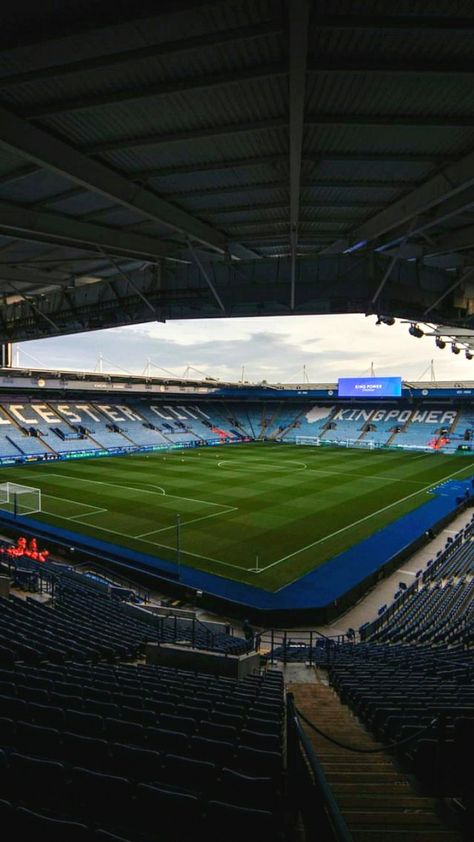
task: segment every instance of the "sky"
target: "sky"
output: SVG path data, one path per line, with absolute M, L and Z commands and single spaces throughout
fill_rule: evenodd
M 165 371 L 182 377 L 189 365 L 188 377 L 198 379 L 202 375 L 224 380 L 240 380 L 244 369 L 244 380 L 251 382 L 295 383 L 310 382 L 335 382 L 339 376 L 369 375 L 372 361 L 376 376 L 400 376 L 406 380 L 430 379 L 430 361 L 433 360 L 436 380 L 474 381 L 474 361 L 466 360 L 464 354 L 454 355 L 449 348 L 438 350 L 432 337 L 414 338 L 408 334 L 408 325 L 398 322 L 394 326 L 376 325 L 374 316 L 351 315 L 302 316 L 153 322 L 139 325 L 22 343 L 14 346 L 14 362 L 18 348 L 20 366 L 90 370 L 96 369 L 99 354 L 103 355 L 103 371 L 141 374 L 150 359 L 150 372 L 156 376 L 165 376 Z

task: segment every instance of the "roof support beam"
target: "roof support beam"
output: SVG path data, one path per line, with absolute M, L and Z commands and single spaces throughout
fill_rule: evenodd
M 314 25 L 316 29 L 352 30 L 405 30 L 409 31 L 418 30 L 442 30 L 468 32 L 474 30 L 474 17 L 460 17 L 440 15 L 435 16 L 399 15 L 337 15 L 317 14 L 314 19 Z
M 110 264 L 114 267 L 118 274 L 122 276 L 132 289 L 139 297 L 150 311 L 156 316 L 156 309 L 150 302 L 143 292 L 136 286 L 128 273 L 124 271 L 113 257 L 107 255 L 101 250 L 104 258 L 109 260 Z M 109 283 L 115 295 L 117 296 L 116 290 L 114 289 L 112 281 L 110 279 Z
M 118 7 L 116 2 L 102 0 L 102 2 L 83 2 L 79 4 L 30 4 L 28 18 L 25 23 L 25 14 L 19 14 L 18 9 L 13 6 L 2 11 L 2 28 L 0 32 L 0 50 L 16 49 L 37 44 L 47 44 L 57 39 L 66 38 L 93 31 L 126 24 L 132 25 L 140 21 L 146 32 L 147 18 L 156 25 L 156 20 L 177 12 L 176 0 L 161 0 L 158 5 L 155 0 L 140 0 L 140 4 L 124 4 Z M 211 5 L 209 0 L 180 0 L 179 12 Z
M 118 138 L 89 146 L 82 151 L 90 155 L 100 155 L 107 152 L 133 148 L 154 147 L 185 141 L 199 140 L 241 133 L 250 133 L 287 127 L 287 120 L 284 116 L 246 123 L 241 122 L 224 126 L 216 126 L 202 127 L 161 134 Z M 474 115 L 460 116 L 425 116 L 390 114 L 385 115 L 339 114 L 322 113 L 309 115 L 304 119 L 307 126 L 332 125 L 348 125 L 393 127 L 393 126 L 422 127 L 474 127 Z M 357 156 L 356 160 L 373 160 L 378 157 L 369 154 L 367 159 L 362 153 Z M 431 161 L 439 156 L 433 154 L 422 156 L 422 160 Z M 323 160 L 329 157 L 324 153 L 319 153 L 315 158 Z M 381 156 L 380 160 L 390 159 L 390 154 Z M 417 156 L 409 156 L 404 160 L 415 160 Z M 331 152 L 329 158 L 333 157 Z
M 435 153 L 419 153 L 391 152 L 389 151 L 378 153 L 371 151 L 356 151 L 340 152 L 328 150 L 322 150 L 315 153 L 305 153 L 303 160 L 306 163 L 312 163 L 317 165 L 324 161 L 361 162 L 365 162 L 370 163 L 375 162 L 390 163 L 395 162 L 429 164 L 440 161 L 448 162 L 452 160 L 456 160 L 456 156 L 448 155 L 438 155 Z
M 236 123 L 219 126 L 198 127 L 190 129 L 138 137 L 120 138 L 92 145 L 82 150 L 85 155 L 101 155 L 108 152 L 134 148 L 155 147 L 177 143 L 198 140 L 212 139 L 216 137 L 265 131 L 287 127 L 287 121 L 285 117 L 278 117 L 257 121 Z
M 199 241 L 208 246 L 222 252 L 224 248 L 223 236 L 219 232 L 145 189 L 140 189 L 118 173 L 99 162 L 90 160 L 83 154 L 67 144 L 46 132 L 28 124 L 5 109 L 0 107 L 0 143 L 39 164 L 63 175 L 72 181 L 92 191 L 106 196 L 152 220 Z
M 9 282 L 34 286 L 36 287 L 61 286 L 71 286 L 71 277 L 63 277 L 35 267 L 30 269 L 23 265 L 17 268 L 13 265 L 0 266 L 0 288 L 5 282 Z
M 446 297 L 463 283 L 468 280 L 474 276 L 474 269 L 470 269 L 458 277 L 454 283 L 445 290 L 441 296 L 440 296 L 424 311 L 423 316 L 427 315 L 438 307 L 438 306 Z
M 229 159 L 217 161 L 198 162 L 189 164 L 178 164 L 174 166 L 151 168 L 140 170 L 126 174 L 132 181 L 145 181 L 149 179 L 192 173 L 244 168 L 258 167 L 268 165 L 287 164 L 287 157 L 283 155 L 267 155 L 236 159 Z
M 199 256 L 193 246 L 190 240 L 189 242 L 189 249 L 194 261 L 199 269 L 200 273 L 206 282 L 221 311 L 225 314 L 225 307 L 220 296 L 215 287 L 208 273 L 201 262 Z
M 294 0 L 288 4 L 289 16 L 289 166 L 290 180 L 289 184 L 290 200 L 290 234 L 291 276 L 290 309 L 295 310 L 296 263 L 296 251 L 297 247 L 300 205 L 301 174 L 304 122 L 306 76 L 307 66 L 307 51 L 310 8 L 308 0 Z
M 414 217 L 431 212 L 436 206 L 441 205 L 459 194 L 458 213 L 474 202 L 474 195 L 468 188 L 474 189 L 474 152 L 470 152 L 467 156 L 452 164 L 417 188 L 359 226 L 351 232 L 351 242 L 356 243 L 362 241 L 370 242 L 385 236 L 388 232 L 401 225 L 405 225 Z M 420 221 L 420 226 L 429 227 L 442 220 L 443 212 L 441 208 L 440 218 L 431 217 L 435 222 Z M 412 233 L 416 233 L 422 229 L 417 226 Z M 403 235 L 395 239 L 402 239 Z M 453 215 L 451 210 L 448 215 Z
M 221 207 L 217 206 L 210 206 L 205 208 L 199 207 L 198 212 L 207 216 L 214 217 L 221 214 L 253 212 L 264 212 L 270 210 L 286 210 L 291 204 L 288 202 L 261 203 L 246 205 L 225 206 Z M 319 201 L 316 199 L 308 202 L 300 202 L 299 209 L 310 209 L 316 211 L 320 209 L 330 208 L 359 209 L 375 208 L 384 203 L 378 201 L 366 202 L 348 200 L 346 201 Z
M 282 164 L 287 164 L 287 156 L 279 155 L 266 156 L 191 163 L 164 167 L 150 168 L 128 173 L 127 177 L 134 181 L 145 181 L 152 178 L 157 178 L 197 172 L 204 172 L 256 167 L 268 165 L 277 167 Z M 389 162 L 430 163 L 436 160 L 436 155 L 428 154 L 353 152 L 343 153 L 339 152 L 323 151 L 316 155 L 304 154 L 301 163 L 318 165 L 323 160 L 346 161 Z M 453 156 L 443 156 L 444 161 L 451 160 Z
M 60 100 L 23 107 L 17 110 L 18 115 L 28 120 L 35 120 L 54 115 L 106 107 L 110 105 L 127 103 L 151 98 L 155 99 L 164 96 L 171 96 L 181 93 L 189 93 L 214 89 L 225 86 L 268 79 L 286 75 L 288 70 L 285 65 L 276 63 L 251 67 L 238 71 L 215 73 L 201 77 L 195 76 L 156 83 L 131 89 L 125 89 L 104 94 L 95 94 L 67 100 Z
M 183 197 L 201 197 L 227 195 L 237 193 L 247 193 L 254 190 L 262 191 L 267 189 L 282 190 L 288 190 L 288 180 L 276 180 L 251 183 L 237 184 L 222 187 L 210 188 L 201 187 L 188 190 L 160 190 L 161 194 L 174 199 L 179 199 Z M 343 179 L 333 178 L 317 179 L 306 179 L 301 181 L 301 188 L 309 189 L 323 187 L 349 189 L 353 188 L 374 189 L 406 190 L 413 186 L 413 181 L 405 180 L 401 181 L 378 179 Z M 372 201 L 366 204 L 373 204 Z
M 67 245 L 79 248 L 104 248 L 116 255 L 133 259 L 138 257 L 149 262 L 153 262 L 171 252 L 170 247 L 150 237 L 75 219 L 47 211 L 29 210 L 10 203 L 0 202 L 0 229 L 8 235 L 19 239 L 47 241 L 62 246 Z
M 317 126 L 323 125 L 344 126 L 402 127 L 417 128 L 422 127 L 445 128 L 470 128 L 474 126 L 474 115 L 470 114 L 462 115 L 428 115 L 424 116 L 415 114 L 411 115 L 407 114 L 403 115 L 397 113 L 393 114 L 361 114 L 331 113 L 317 113 L 306 116 L 306 124 Z
M 67 76 L 106 67 L 115 67 L 137 61 L 142 61 L 149 58 L 156 59 L 182 54 L 193 51 L 198 51 L 210 46 L 217 48 L 228 43 L 243 41 L 248 41 L 277 34 L 282 31 L 282 23 L 276 19 L 267 22 L 204 34 L 204 33 L 186 38 L 149 45 L 132 49 L 78 60 L 43 68 L 12 74 L 0 79 L 0 89 L 6 89 L 32 81 L 36 82 L 48 79 Z
M 33 312 L 43 319 L 53 327 L 55 331 L 59 330 L 58 325 L 45 313 L 38 307 L 32 299 L 24 295 L 21 291 L 16 288 L 15 284 L 11 283 L 9 285 L 12 290 L 13 290 L 14 294 L 21 298 L 22 300 L 26 302 Z
M 6 184 L 21 180 L 27 177 L 40 171 L 40 166 L 28 165 L 0 176 L 0 185 Z
M 461 252 L 465 250 L 474 248 L 474 224 L 465 226 L 461 228 L 437 237 L 434 244 L 424 249 L 426 255 L 437 255 L 452 252 Z
M 474 74 L 474 67 L 471 61 L 454 60 L 442 63 L 425 59 L 413 59 L 403 58 L 387 59 L 383 57 L 353 58 L 344 56 L 335 58 L 322 56 L 311 62 L 308 68 L 308 72 L 330 74 L 334 73 L 357 74 L 375 73 L 401 75 L 411 74 L 448 76 L 453 75 L 466 75 L 470 76 Z

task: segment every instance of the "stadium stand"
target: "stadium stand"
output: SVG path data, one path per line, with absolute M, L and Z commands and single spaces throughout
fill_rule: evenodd
M 229 824 L 228 839 L 283 839 L 283 685 L 280 673 L 250 675 L 240 681 L 172 668 L 122 663 L 141 657 L 145 642 L 176 640 L 230 654 L 248 651 L 247 641 L 218 631 L 219 626 L 153 616 L 144 608 L 113 597 L 106 578 L 81 574 L 70 567 L 49 562 L 41 566 L 41 574 L 50 584 L 51 603 L 14 595 L 0 600 L 0 756 L 1 816 L 19 835 L 42 831 L 51 839 L 79 839 L 118 838 L 132 841 L 156 839 L 157 823 L 162 840 L 194 840 L 199 833 L 217 842 L 224 823 Z M 10 559 L 13 582 L 17 568 L 40 569 L 32 559 Z
M 233 403 L 223 401 L 183 403 L 160 403 L 143 400 L 103 404 L 92 400 L 82 403 L 60 404 L 54 400 L 48 403 L 2 404 L 3 412 L 0 427 L 0 457 L 39 456 L 109 449 L 113 451 L 155 447 L 191 446 L 205 442 L 256 440 L 293 441 L 299 436 L 322 439 L 326 442 L 342 443 L 362 441 L 379 446 L 435 449 L 452 452 L 470 438 L 471 416 L 467 413 L 438 406 L 417 409 L 381 404 L 375 407 L 363 404 L 353 408 L 338 404 L 305 404 L 277 401 L 273 402 Z M 456 433 L 449 433 L 455 422 Z
M 182 619 L 178 621 L 155 616 L 142 608 L 129 605 L 115 598 L 108 587 L 103 587 L 100 582 L 77 573 L 71 568 L 50 562 L 41 564 L 24 556 L 8 561 L 14 580 L 18 581 L 18 571 L 29 572 L 50 580 L 53 597 L 52 606 L 46 606 L 32 598 L 23 599 L 13 596 L 8 599 L 1 598 L 0 624 L 3 650 L 8 650 L 13 657 L 21 657 L 29 662 L 38 663 L 44 658 L 59 662 L 72 658 L 82 661 L 94 661 L 104 658 L 133 658 L 143 654 L 145 643 L 154 641 L 173 642 L 177 639 L 187 641 L 197 648 L 213 649 L 231 654 L 239 654 L 247 651 L 247 643 L 242 639 L 224 634 L 215 627 Z
M 278 634 L 278 643 L 267 657 L 273 661 L 314 663 L 328 677 L 330 688 L 315 686 L 313 691 L 296 687 L 298 711 L 318 728 L 314 743 L 349 826 L 354 830 L 354 838 L 382 838 L 382 826 L 389 837 L 438 839 L 449 832 L 430 824 L 429 799 L 436 799 L 454 814 L 459 834 L 449 839 L 469 839 L 474 815 L 474 791 L 472 775 L 472 753 L 474 745 L 474 694 L 472 649 L 474 642 L 474 551 L 472 543 L 473 520 L 454 536 L 409 589 L 397 593 L 391 606 L 382 606 L 379 619 L 360 628 L 360 634 L 350 629 L 342 642 L 313 632 L 311 649 L 292 632 Z M 406 813 L 418 813 L 417 831 L 399 818 L 398 800 Z M 403 789 L 405 775 L 416 782 L 416 789 Z M 326 734 L 340 741 L 337 746 L 320 739 Z M 395 761 L 384 759 L 383 746 Z M 311 725 L 307 733 L 314 736 Z

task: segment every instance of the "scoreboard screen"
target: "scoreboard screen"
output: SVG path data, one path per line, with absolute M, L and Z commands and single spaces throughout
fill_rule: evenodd
M 402 379 L 399 377 L 369 377 L 367 378 L 339 378 L 338 383 L 338 397 L 378 398 L 389 397 L 401 397 L 402 393 Z

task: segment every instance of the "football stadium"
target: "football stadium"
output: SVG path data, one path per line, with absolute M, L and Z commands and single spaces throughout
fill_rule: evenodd
M 45 838 L 55 842 L 365 842 L 468 842 L 474 827 L 474 379 L 467 374 L 474 357 L 474 6 L 466 0 L 401 0 L 396 6 L 376 0 L 142 0 L 113 4 L 106 0 L 20 0 L 1 9 L 0 43 L 0 816 L 6 841 Z M 271 366 L 263 356 L 269 334 L 245 338 L 257 380 L 220 373 L 238 370 L 231 324 L 284 319 L 292 336 L 271 334 Z M 126 367 L 83 364 L 86 342 L 106 335 Z M 285 378 L 293 347 L 312 355 L 315 377 Z M 409 375 L 420 353 L 438 356 L 447 375 L 437 379 L 433 360 L 420 378 Z M 373 329 L 381 340 L 367 374 L 361 361 Z M 199 324 L 206 335 L 210 363 L 193 343 Z M 138 370 L 137 347 L 161 360 Z M 73 365 L 63 365 L 64 342 L 73 340 Z M 192 363 L 178 375 L 183 346 Z

